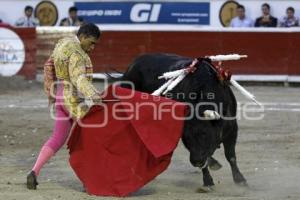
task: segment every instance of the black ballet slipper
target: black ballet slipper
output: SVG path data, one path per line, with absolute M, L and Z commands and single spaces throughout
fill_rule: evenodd
M 37 188 L 37 186 L 38 184 L 36 175 L 34 171 L 30 171 L 30 172 L 27 176 L 27 188 L 31 190 L 36 190 Z

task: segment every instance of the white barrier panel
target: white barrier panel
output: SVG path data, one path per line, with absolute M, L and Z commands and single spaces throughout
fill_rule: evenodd
M 281 75 L 232 75 L 233 79 L 240 82 L 289 82 L 300 83 L 300 76 Z M 106 74 L 102 73 L 94 73 L 93 76 L 94 79 L 102 80 L 106 80 L 107 78 Z M 111 73 L 110 75 L 116 78 L 118 78 L 122 76 L 122 74 L 118 73 Z
M 98 25 L 101 31 L 171 31 L 198 32 L 270 32 L 285 33 L 300 32 L 300 27 L 286 28 L 235 28 L 215 27 L 203 27 L 188 25 L 179 25 L 181 26 L 173 25 L 133 25 L 135 26 L 129 25 Z M 57 32 L 62 33 L 70 33 L 78 31 L 78 27 L 48 27 L 44 26 L 42 27 L 37 27 L 36 29 L 38 34 L 47 33 L 53 33 Z

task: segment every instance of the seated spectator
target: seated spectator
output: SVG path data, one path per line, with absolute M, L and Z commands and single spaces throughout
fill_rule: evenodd
M 253 27 L 254 23 L 253 25 L 253 20 L 247 17 L 246 18 L 245 11 L 245 7 L 242 5 L 238 5 L 236 10 L 237 16 L 238 17 L 236 17 L 231 20 L 230 27 Z
M 295 13 L 295 11 L 293 7 L 288 7 L 286 11 L 286 16 L 285 16 L 280 20 L 279 25 L 281 27 L 294 27 L 299 26 L 299 18 L 294 15 Z
M 83 19 L 77 16 L 77 8 L 74 6 L 69 8 L 69 17 L 67 18 L 62 19 L 60 23 L 60 26 L 78 26 L 82 25 L 83 21 Z
M 25 16 L 20 18 L 16 21 L 15 25 L 21 27 L 35 27 L 39 25 L 39 20 L 35 18 L 32 16 L 33 12 L 33 7 L 31 6 L 26 6 L 24 12 L 25 12 Z
M 277 25 L 277 20 L 278 22 L 277 18 L 274 17 L 270 15 L 270 5 L 266 3 L 265 2 L 262 6 L 262 11 L 263 15 L 261 17 L 257 18 L 255 23 L 255 27 L 276 27 Z

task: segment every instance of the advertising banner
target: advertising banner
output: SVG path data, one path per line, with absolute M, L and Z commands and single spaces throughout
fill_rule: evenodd
M 78 15 L 82 17 L 85 21 L 100 24 L 165 24 L 206 25 L 210 25 L 210 2 L 140 2 L 114 2 L 75 2 L 75 5 L 78 9 Z

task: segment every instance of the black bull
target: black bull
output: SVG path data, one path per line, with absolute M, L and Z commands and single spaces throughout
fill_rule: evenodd
M 185 120 L 184 128 L 182 138 L 183 143 L 190 153 L 190 161 L 193 166 L 202 168 L 204 186 L 212 186 L 214 183 L 206 164 L 207 160 L 213 164 L 218 162 L 211 157 L 222 142 L 223 144 L 226 158 L 230 164 L 234 182 L 240 184 L 246 184 L 246 180 L 238 169 L 236 158 L 235 147 L 237 138 L 238 128 L 237 122 L 235 118 L 236 114 L 237 106 L 236 100 L 233 93 L 227 83 L 218 79 L 216 73 L 212 68 L 212 65 L 209 60 L 199 59 L 195 72 L 187 75 L 173 90 L 168 92 L 166 96 L 175 100 L 183 102 L 187 102 L 195 108 L 197 104 L 202 103 L 197 109 L 189 109 L 199 113 L 191 113 L 194 117 Z M 190 58 L 169 54 L 146 54 L 135 59 L 130 65 L 128 69 L 123 75 L 122 80 L 132 82 L 136 90 L 144 92 L 151 93 L 165 83 L 166 80 L 158 79 L 163 73 L 180 69 L 188 66 L 194 61 Z M 205 120 L 199 119 L 205 110 L 216 110 L 222 117 L 218 120 Z M 123 84 L 124 87 L 129 87 L 129 85 Z

